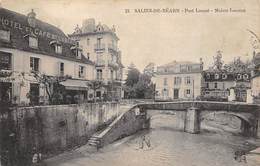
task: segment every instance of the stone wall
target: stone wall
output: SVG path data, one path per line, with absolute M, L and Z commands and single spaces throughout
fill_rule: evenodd
M 100 134 L 98 136 L 101 142 L 101 146 L 107 145 L 107 144 L 111 143 L 116 140 L 135 133 L 140 130 L 144 129 L 145 128 L 149 128 L 149 119 L 147 119 L 146 112 L 146 111 L 139 110 L 139 108 L 137 107 L 133 107 L 128 111 L 123 114 L 122 114 L 109 125 L 106 130 L 105 130 Z
M 113 121 L 119 113 L 119 103 L 86 103 L 88 104 L 74 105 L 64 105 L 46 106 L 24 107 L 19 107 L 13 108 L 9 111 L 9 115 L 4 119 L 9 119 L 7 124 L 12 123 L 13 129 L 12 131 L 5 131 L 9 136 L 14 135 L 16 141 L 11 149 L 15 148 L 17 157 L 22 157 L 26 160 L 31 158 L 31 152 L 35 149 L 47 156 L 59 153 L 63 151 L 86 143 L 91 135 L 107 125 Z M 10 129 L 0 127 L 2 134 L 4 130 L 8 130 Z M 6 140 L 2 139 L 0 143 L 4 145 Z M 5 124 L 2 117 L 2 121 L 1 126 Z

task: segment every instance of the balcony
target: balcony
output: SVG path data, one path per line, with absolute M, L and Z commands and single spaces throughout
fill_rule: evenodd
M 12 71 L 10 70 L 8 70 L 0 69 L 0 77 L 10 77 L 12 75 Z
M 118 68 L 119 67 L 118 63 L 111 60 L 108 62 L 108 66 L 115 68 Z
M 109 81 L 109 84 L 116 86 L 121 86 L 122 84 L 122 79 L 117 78 L 115 79 L 110 78 L 108 81 Z
M 117 46 L 110 44 L 108 44 L 108 50 L 113 53 L 117 53 L 116 54 L 118 53 L 118 49 Z
M 102 59 L 97 59 L 96 64 L 96 66 L 105 66 L 105 61 Z
M 100 44 L 96 43 L 94 46 L 94 51 L 97 52 L 104 52 L 105 50 L 105 44 Z

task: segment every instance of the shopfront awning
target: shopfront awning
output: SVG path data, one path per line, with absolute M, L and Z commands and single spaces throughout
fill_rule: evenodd
M 65 86 L 65 89 L 68 90 L 74 90 L 83 91 L 87 91 L 89 89 L 88 86 L 88 81 L 81 80 L 77 80 L 69 79 L 67 80 L 59 83 L 64 86 Z

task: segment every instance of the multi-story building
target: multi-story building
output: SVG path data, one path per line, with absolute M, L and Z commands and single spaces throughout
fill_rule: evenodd
M 101 88 L 96 91 L 96 98 L 102 98 L 105 94 L 113 98 L 120 99 L 122 95 L 122 86 L 123 66 L 121 62 L 121 53 L 118 48 L 118 43 L 119 39 L 115 32 L 115 27 L 110 28 L 106 25 L 100 23 L 96 25 L 94 19 L 88 19 L 84 20 L 81 28 L 77 26 L 74 33 L 69 36 L 70 38 L 79 42 L 79 44 L 83 46 L 83 50 L 86 54 L 89 59 L 95 62 L 95 79 L 103 81 L 106 86 L 105 88 Z
M 218 70 L 210 69 L 203 72 L 203 77 L 204 81 L 202 88 L 202 97 L 207 100 L 209 100 L 228 101 L 228 98 L 230 95 L 233 96 L 231 100 L 242 101 L 246 101 L 247 91 L 250 87 L 250 73 L 246 72 L 239 72 L 233 71 L 235 72 L 229 72 L 225 70 Z
M 259 52 L 255 53 L 254 51 L 254 56 L 253 61 L 255 66 L 254 69 L 251 81 L 251 87 L 253 99 L 254 101 L 252 102 L 260 104 L 258 103 L 260 103 L 260 51 L 258 50 Z
M 153 81 L 156 85 L 156 100 L 177 100 L 181 99 L 184 100 L 188 100 L 195 99 L 196 97 L 201 95 L 202 75 L 201 73 L 203 69 L 203 64 L 202 59 L 200 63 L 184 62 L 177 62 L 175 61 L 165 65 L 159 66 L 157 67 L 157 71 L 154 78 L 153 77 Z
M 42 75 L 46 78 L 62 77 L 66 78 L 64 82 L 60 83 L 64 85 L 67 97 L 71 99 L 72 103 L 75 96 L 85 101 L 88 97 L 88 91 L 87 80 L 94 80 L 94 63 L 89 60 L 83 53 L 82 50 L 76 42 L 70 39 L 58 28 L 54 26 L 37 19 L 35 11 L 31 11 L 27 16 L 0 7 L 0 98 L 1 102 L 10 101 L 17 104 L 21 104 L 36 103 L 40 102 L 44 103 L 48 102 L 48 98 L 47 91 L 44 84 L 35 78 L 34 73 L 41 77 Z M 33 98 L 28 97 L 31 93 L 35 94 Z M 52 91 L 55 87 L 51 87 Z

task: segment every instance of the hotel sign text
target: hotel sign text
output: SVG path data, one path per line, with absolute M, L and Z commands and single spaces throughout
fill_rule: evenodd
M 68 38 L 62 36 L 56 35 L 52 33 L 45 31 L 42 30 L 38 28 L 34 28 L 27 26 L 23 25 L 20 23 L 9 19 L 3 18 L 1 16 L 0 21 L 0 25 L 2 25 L 4 27 L 9 27 L 14 29 L 19 30 L 24 34 L 33 34 L 40 37 L 47 38 L 59 41 L 65 43 L 75 44 L 75 41 L 72 40 Z

